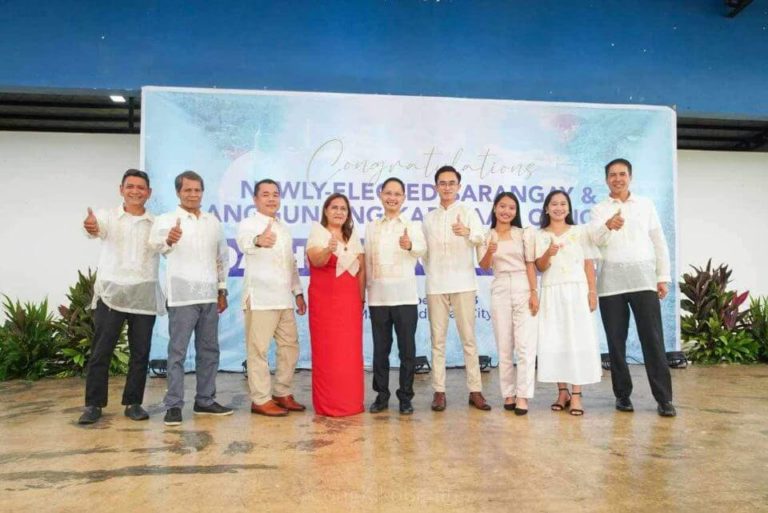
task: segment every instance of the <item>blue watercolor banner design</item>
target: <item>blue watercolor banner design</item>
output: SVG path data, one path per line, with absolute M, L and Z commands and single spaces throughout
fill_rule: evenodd
M 230 247 L 229 308 L 220 318 L 221 369 L 241 370 L 245 355 L 243 312 L 239 309 L 242 285 L 241 257 L 234 241 L 238 222 L 253 213 L 252 193 L 254 182 L 267 177 L 280 182 L 283 197 L 280 215 L 290 226 L 295 240 L 295 254 L 306 291 L 308 275 L 303 248 L 312 222 L 318 220 L 323 200 L 334 191 L 349 195 L 355 220 L 362 237 L 365 223 L 382 215 L 376 187 L 392 175 L 406 182 L 405 215 L 418 221 L 439 202 L 432 184 L 435 170 L 443 164 L 452 164 L 463 174 L 460 199 L 474 206 L 487 226 L 494 196 L 501 190 L 511 190 L 520 198 L 524 225 L 537 225 L 544 197 L 553 187 L 570 192 L 578 225 L 589 221 L 589 208 L 607 195 L 603 165 L 617 156 L 630 159 L 634 167 L 632 191 L 655 200 L 672 256 L 672 276 L 677 276 L 675 188 L 676 184 L 675 113 L 667 107 L 551 103 L 421 97 L 146 87 L 143 91 L 141 146 L 143 168 L 151 174 L 154 192 L 149 207 L 158 214 L 178 205 L 172 179 L 184 169 L 194 169 L 205 178 L 204 208 L 221 219 Z M 490 276 L 478 269 L 477 334 L 479 353 L 498 359 L 490 316 Z M 667 350 L 679 348 L 677 284 L 672 284 L 670 296 L 661 304 Z M 421 297 L 416 354 L 430 356 L 430 343 L 422 269 L 417 269 Z M 300 347 L 299 367 L 312 367 L 307 318 L 298 317 Z M 155 328 L 152 358 L 165 358 L 167 350 L 167 318 L 159 318 Z M 463 365 L 463 354 L 455 327 L 451 325 L 447 342 L 447 365 Z M 634 327 L 630 329 L 627 355 L 630 361 L 643 361 Z M 367 367 L 373 358 L 370 325 L 364 312 L 364 357 Z M 194 349 L 191 345 L 186 368 L 194 369 Z M 602 327 L 597 313 L 594 318 L 602 338 Z M 397 355 L 391 355 L 392 364 L 397 366 Z

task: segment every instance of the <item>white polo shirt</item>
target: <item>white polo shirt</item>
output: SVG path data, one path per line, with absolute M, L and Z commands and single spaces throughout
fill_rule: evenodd
M 423 259 L 426 275 L 426 294 L 446 294 L 478 290 L 475 266 L 475 247 L 483 243 L 484 229 L 479 216 L 473 208 L 457 200 L 447 208 L 440 206 L 426 215 L 423 226 L 427 247 L 427 253 Z M 458 236 L 453 233 L 452 225 L 456 223 L 458 217 L 465 226 L 469 226 L 470 232 L 468 237 Z
M 426 244 L 421 223 L 409 221 L 401 215 L 391 219 L 384 216 L 366 225 L 366 229 L 364 249 L 366 262 L 367 298 L 369 306 L 381 306 L 414 305 L 418 304 L 418 294 L 415 268 L 419 258 L 426 253 Z M 406 230 L 411 241 L 411 250 L 403 250 L 399 244 L 399 240 Z
M 169 306 L 181 306 L 197 304 L 214 303 L 218 302 L 218 289 L 226 289 L 226 279 L 229 270 L 228 249 L 220 222 L 212 214 L 201 212 L 199 218 L 178 206 L 177 209 L 157 217 L 150 235 L 150 243 L 167 258 L 166 275 L 166 291 Z M 181 220 L 182 237 L 177 243 L 169 247 L 166 242 L 169 231 L 176 224 L 177 218 Z
M 261 310 L 292 309 L 295 303 L 295 297 L 303 292 L 293 251 L 293 241 L 286 224 L 278 219 L 257 212 L 241 222 L 238 228 L 237 243 L 244 256 L 245 271 L 242 301 L 242 309 Z M 276 242 L 272 248 L 256 247 L 256 237 L 265 231 L 270 222 L 272 223 L 271 231 L 276 235 Z
M 671 282 L 669 252 L 665 237 L 654 204 L 650 199 L 631 193 L 625 202 L 609 197 L 591 209 L 590 234 L 593 242 L 600 251 L 602 259 L 598 269 L 597 286 L 599 297 L 646 290 L 657 291 L 657 282 Z M 620 230 L 609 230 L 604 223 L 620 210 L 625 222 Z
M 147 211 L 141 216 L 130 215 L 120 206 L 109 210 L 103 209 L 94 212 L 100 229 L 97 236 L 86 233 L 89 238 L 99 238 L 102 242 L 92 303 L 94 309 L 99 299 L 111 309 L 127 313 L 150 315 L 165 314 L 165 300 L 159 286 L 158 277 L 159 256 L 156 250 L 149 245 L 149 235 L 155 218 Z

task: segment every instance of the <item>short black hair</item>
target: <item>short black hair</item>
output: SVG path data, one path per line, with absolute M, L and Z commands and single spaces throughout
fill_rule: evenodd
M 608 176 L 609 168 L 616 164 L 621 164 L 625 165 L 628 169 L 629 175 L 632 176 L 632 164 L 627 159 L 621 158 L 616 158 L 605 165 L 605 173 L 606 179 Z
M 255 196 L 258 194 L 260 186 L 263 185 L 268 184 L 275 185 L 278 191 L 279 194 L 280 192 L 280 188 L 279 184 L 275 181 L 271 179 L 267 178 L 266 178 L 259 181 L 255 184 L 254 191 L 253 195 Z
M 387 184 L 391 182 L 395 182 L 399 184 L 401 187 L 403 191 L 404 194 L 405 192 L 405 185 L 403 181 L 396 177 L 389 177 L 383 182 L 381 186 L 381 191 L 385 188 Z
M 205 190 L 203 178 L 199 174 L 194 171 L 190 170 L 186 170 L 180 174 L 175 178 L 175 186 L 176 192 L 180 192 L 182 187 L 183 179 L 187 179 L 193 181 L 198 181 L 201 185 L 201 189 Z
M 146 183 L 147 187 L 150 187 L 150 180 L 146 172 L 136 169 L 127 169 L 123 175 L 121 182 L 121 185 L 123 185 L 128 177 L 137 177 L 143 179 Z
M 437 185 L 439 175 L 446 172 L 451 172 L 455 174 L 459 183 L 461 183 L 461 175 L 453 166 L 447 165 L 443 165 L 445 166 L 440 167 L 435 174 L 434 180 Z

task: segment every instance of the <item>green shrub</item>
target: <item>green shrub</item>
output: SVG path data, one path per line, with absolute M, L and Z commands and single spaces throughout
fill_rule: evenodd
M 61 353 L 65 368 L 62 375 L 83 375 L 91 352 L 91 345 L 94 335 L 94 318 L 91 306 L 97 274 L 88 269 L 87 274 L 78 271 L 78 280 L 69 290 L 67 297 L 70 306 L 60 305 L 59 310 L 61 317 L 56 323 L 63 342 Z M 129 354 L 127 338 L 127 327 L 124 325 L 110 363 L 110 374 L 126 374 L 128 367 Z
M 749 331 L 743 329 L 731 331 L 724 327 L 716 317 L 710 317 L 709 322 L 709 333 L 707 339 L 690 339 L 683 343 L 683 349 L 688 357 L 693 361 L 706 364 L 727 363 L 752 363 L 756 361 L 758 353 L 758 343 Z
M 748 291 L 740 294 L 727 288 L 732 273 L 725 264 L 712 268 L 711 258 L 704 269 L 692 266 L 694 272 L 684 274 L 680 283 L 680 290 L 684 297 L 681 301 L 681 309 L 688 314 L 681 317 L 681 332 L 684 352 L 691 361 L 703 363 L 751 363 L 757 359 L 760 345 L 753 336 L 748 319 L 749 311 L 740 309 L 748 296 Z
M 758 344 L 758 358 L 764 361 L 768 361 L 768 298 L 765 297 L 751 298 L 749 309 L 745 321 L 749 326 L 749 330 L 752 336 Z
M 61 341 L 52 312 L 49 312 L 47 299 L 39 303 L 29 302 L 22 304 L 18 301 L 13 302 L 8 296 L 4 296 L 3 307 L 6 320 L 0 330 L 0 380 L 17 379 L 38 379 L 42 377 L 56 374 L 61 371 L 60 353 Z

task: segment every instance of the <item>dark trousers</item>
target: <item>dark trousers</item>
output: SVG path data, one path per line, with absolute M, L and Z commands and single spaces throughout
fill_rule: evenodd
M 614 394 L 619 398 L 631 396 L 633 387 L 626 359 L 626 343 L 631 309 L 634 316 L 643 354 L 647 375 L 652 393 L 657 402 L 667 402 L 672 400 L 672 391 L 671 378 L 665 351 L 660 306 L 657 291 L 640 291 L 603 297 L 599 298 L 601 316 L 606 335 L 609 350 L 612 382 Z
M 122 405 L 142 404 L 147 374 L 152 332 L 156 316 L 121 312 L 110 308 L 99 299 L 94 313 L 95 331 L 91 346 L 91 353 L 88 363 L 86 380 L 85 405 L 103 407 L 108 404 L 108 383 L 110 362 L 124 322 L 128 323 L 128 338 L 130 354 L 128 371 L 122 399 Z
M 382 400 L 388 400 L 390 396 L 389 387 L 389 356 L 393 341 L 393 327 L 396 334 L 400 362 L 399 381 L 399 388 L 396 393 L 400 400 L 411 400 L 414 395 L 413 389 L 415 358 L 415 336 L 418 318 L 417 305 L 399 305 L 397 306 L 373 306 L 369 307 L 373 339 L 373 388 L 378 394 L 378 398 Z

